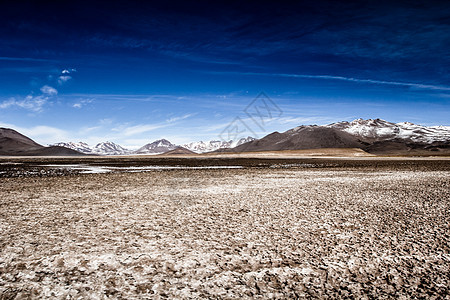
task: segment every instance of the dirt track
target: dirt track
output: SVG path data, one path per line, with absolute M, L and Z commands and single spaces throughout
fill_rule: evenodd
M 216 170 L 170 170 L 139 173 L 113 173 L 48 177 L 0 178 L 0 299 L 11 299 L 15 297 L 52 298 L 122 298 L 177 297 L 181 298 L 302 297 L 326 298 L 347 297 L 444 297 L 449 294 L 450 245 L 450 179 L 447 162 L 412 165 L 391 163 L 391 167 L 372 163 L 350 166 L 335 165 L 316 168 L 255 168 Z

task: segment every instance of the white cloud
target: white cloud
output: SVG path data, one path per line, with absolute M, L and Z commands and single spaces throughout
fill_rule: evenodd
M 138 134 L 145 133 L 151 131 L 168 126 L 167 124 L 141 124 L 139 125 L 131 126 L 127 127 L 123 127 L 121 126 L 117 128 L 114 128 L 113 131 L 117 131 L 121 133 L 125 136 L 130 136 Z
M 82 99 L 80 100 L 76 103 L 73 104 L 72 107 L 75 108 L 79 109 L 86 105 L 87 104 L 92 103 L 93 101 L 93 99 Z
M 60 74 L 67 75 L 78 71 L 74 68 L 69 68 L 71 69 L 64 69 L 60 72 L 62 73 Z
M 196 114 L 185 114 L 185 115 L 177 117 L 173 117 L 166 120 L 166 122 L 171 123 L 185 119 L 186 119 Z
M 98 130 L 102 128 L 102 126 L 94 126 L 88 127 L 84 126 L 86 127 L 82 127 L 79 132 L 82 134 L 86 134 L 91 132 L 94 131 Z
M 30 110 L 36 112 L 40 112 L 43 110 L 43 106 L 47 103 L 48 99 L 48 97 L 44 96 L 35 96 L 29 95 L 24 98 L 25 99 L 18 100 L 15 98 L 11 98 L 1 103 L 0 104 L 0 109 L 3 109 L 16 106 L 25 109 Z
M 58 84 L 61 85 L 62 85 L 72 79 L 72 77 L 67 75 L 61 75 L 63 76 L 59 76 L 58 80 Z
M 111 125 L 113 123 L 113 119 L 107 118 L 103 118 L 105 119 L 100 119 L 98 123 L 102 125 Z
M 175 122 L 181 120 L 188 118 L 194 115 L 195 114 L 187 114 L 177 117 L 173 117 L 169 119 L 165 120 L 165 122 L 158 123 L 152 124 L 141 124 L 130 126 L 127 124 L 123 124 L 117 127 L 112 129 L 114 131 L 119 132 L 121 136 L 125 136 L 126 137 L 144 133 L 158 129 L 168 127 L 174 125 Z
M 56 96 L 58 94 L 58 90 L 48 85 L 45 85 L 40 88 L 42 95 L 37 96 L 29 95 L 22 99 L 20 98 L 18 99 L 14 97 L 8 99 L 0 103 L 0 109 L 4 109 L 12 107 L 17 107 L 29 110 L 35 112 L 41 112 L 45 104 L 47 104 L 50 97 Z
M 51 96 L 56 96 L 58 93 L 58 91 L 54 88 L 50 86 L 46 85 L 44 85 L 44 86 L 40 88 L 41 92 L 44 94 Z

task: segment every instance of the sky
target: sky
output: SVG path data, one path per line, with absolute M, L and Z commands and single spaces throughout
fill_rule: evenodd
M 251 136 L 259 138 L 274 131 L 284 131 L 300 125 L 324 124 L 360 118 L 379 118 L 394 122 L 407 121 L 424 125 L 450 125 L 450 4 L 445 1 L 319 1 L 199 1 L 4 1 L 0 1 L 0 126 L 15 129 L 44 145 L 60 142 L 83 141 L 93 145 L 106 140 L 134 149 L 160 138 L 179 144 L 195 141 L 219 140 Z

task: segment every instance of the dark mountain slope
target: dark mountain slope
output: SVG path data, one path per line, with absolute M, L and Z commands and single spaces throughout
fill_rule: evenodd
M 12 129 L 6 128 L 0 128 L 0 155 L 25 156 L 61 156 L 84 155 L 77 151 L 63 147 L 57 146 L 45 147 L 35 142 L 31 139 L 27 137 Z
M 360 142 L 357 138 L 348 133 L 333 128 L 329 128 L 318 126 L 301 126 L 287 131 L 283 133 L 275 132 L 266 136 L 261 139 L 245 143 L 230 150 L 234 152 L 257 151 L 292 150 L 327 148 L 361 148 L 365 145 Z
M 0 128 L 0 152 L 6 155 L 17 155 L 26 151 L 37 150 L 45 147 L 35 142 L 29 138 L 12 129 L 6 128 Z

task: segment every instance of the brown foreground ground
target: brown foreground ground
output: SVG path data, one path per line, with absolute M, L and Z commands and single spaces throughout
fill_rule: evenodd
M 118 169 L 102 174 L 82 174 L 46 164 L 76 164 L 81 160 L 47 159 L 33 159 L 0 162 L 0 257 L 0 299 L 54 298 L 67 299 L 210 298 L 448 298 L 450 277 L 450 160 L 369 159 L 353 160 L 312 159 L 308 160 L 220 160 L 148 159 L 143 161 L 98 159 L 88 162 L 100 166 L 131 167 L 125 171 Z M 145 172 L 134 172 L 144 165 L 187 166 L 242 166 L 238 169 L 156 169 Z

